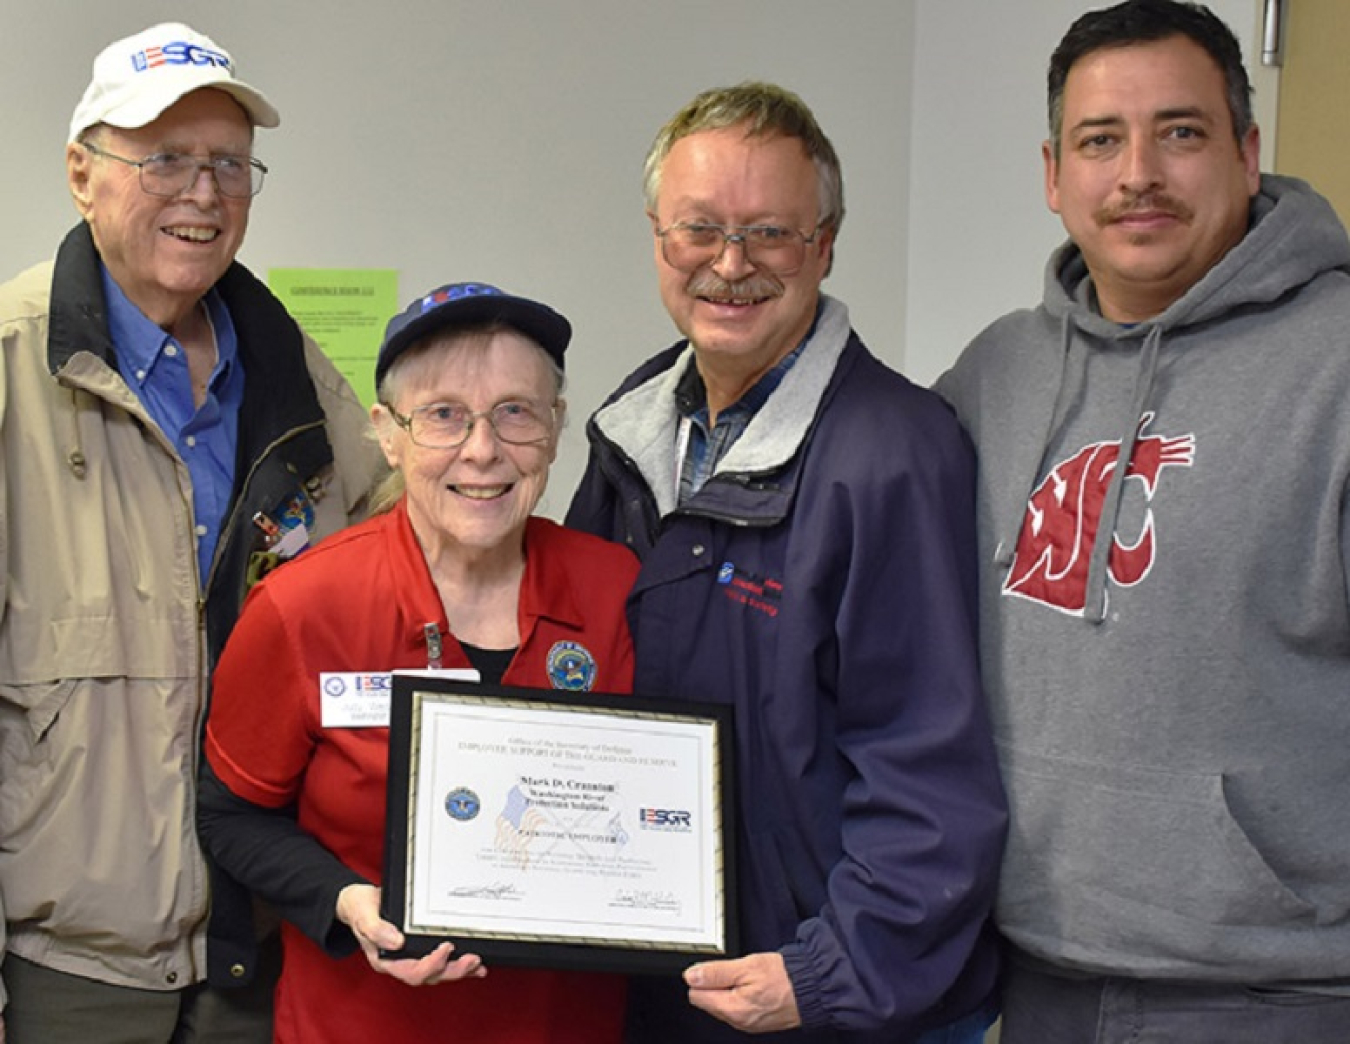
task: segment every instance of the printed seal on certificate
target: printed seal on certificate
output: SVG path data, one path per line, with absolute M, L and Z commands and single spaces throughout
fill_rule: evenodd
M 629 696 L 523 689 L 397 671 L 393 676 L 382 916 L 405 933 L 405 948 L 392 956 L 421 956 L 448 938 L 460 953 L 479 953 L 490 963 L 654 973 L 681 969 L 694 961 L 737 956 L 731 707 Z

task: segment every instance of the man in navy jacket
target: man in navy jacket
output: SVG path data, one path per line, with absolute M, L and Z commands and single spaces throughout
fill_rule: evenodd
M 968 443 L 947 407 L 876 360 L 851 330 L 845 306 L 819 293 L 843 214 L 842 181 L 834 150 L 799 97 L 771 85 L 752 83 L 701 94 L 665 125 L 647 158 L 646 189 L 663 301 L 685 339 L 635 372 L 589 422 L 590 462 L 568 516 L 569 524 L 631 545 L 644 562 L 628 608 L 637 651 L 636 691 L 655 696 L 729 702 L 736 710 L 740 931 L 747 957 L 696 964 L 680 980 L 638 979 L 631 986 L 630 1039 L 647 1043 L 744 1039 L 743 1033 L 773 1033 L 772 1039 L 853 1042 L 932 1040 L 979 1041 L 992 1016 L 997 957 L 988 923 L 1007 818 L 978 676 L 975 625 L 973 462 Z

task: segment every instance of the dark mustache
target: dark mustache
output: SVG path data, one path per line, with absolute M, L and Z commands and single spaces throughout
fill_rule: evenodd
M 1100 208 L 1096 213 L 1099 223 L 1112 223 L 1135 213 L 1148 212 L 1161 213 L 1188 223 L 1194 216 L 1194 210 L 1182 201 L 1164 193 L 1147 193 L 1128 196 L 1117 203 Z

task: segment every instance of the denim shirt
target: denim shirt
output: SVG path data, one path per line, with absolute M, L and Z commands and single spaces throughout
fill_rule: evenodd
M 798 345 L 768 371 L 733 404 L 719 411 L 715 424 L 710 428 L 705 385 L 692 358 L 676 390 L 677 407 L 683 418 L 680 428 L 683 445 L 679 479 L 678 502 L 682 505 L 702 488 L 726 454 L 740 437 L 795 363 L 815 328 L 815 323 Z

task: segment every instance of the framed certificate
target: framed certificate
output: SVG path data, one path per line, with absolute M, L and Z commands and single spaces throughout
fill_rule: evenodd
M 734 858 L 730 707 L 618 696 L 491 686 L 432 676 L 395 674 L 393 678 L 382 916 L 403 931 L 407 945 L 397 956 L 423 955 L 448 938 L 460 953 L 478 953 L 490 962 L 631 972 L 676 971 L 697 960 L 737 956 Z

